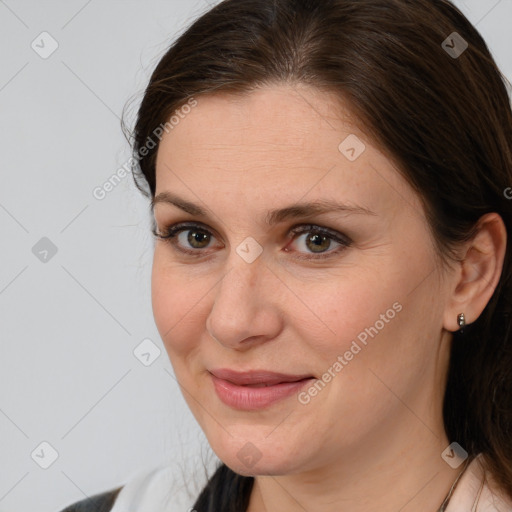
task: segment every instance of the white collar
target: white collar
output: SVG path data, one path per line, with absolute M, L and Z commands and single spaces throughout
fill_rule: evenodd
M 167 465 L 158 467 L 150 471 L 139 471 L 124 485 L 117 498 L 111 512 L 190 512 L 197 496 L 191 496 L 184 485 L 177 484 L 181 477 L 173 466 Z M 470 463 L 460 478 L 452 494 L 445 512 L 512 512 L 512 501 L 497 489 L 495 485 L 491 486 L 489 474 L 484 472 L 482 464 L 482 453 Z
M 498 490 L 496 486 L 490 478 L 489 472 L 484 472 L 483 461 L 483 455 L 479 454 L 468 466 L 457 484 L 446 508 L 446 512 L 512 512 L 512 501 L 505 494 Z
M 158 467 L 149 471 L 140 471 L 134 474 L 123 487 L 118 495 L 113 507 L 110 512 L 190 512 L 197 496 L 191 497 L 184 485 L 177 484 L 182 477 L 174 466 L 167 465 Z

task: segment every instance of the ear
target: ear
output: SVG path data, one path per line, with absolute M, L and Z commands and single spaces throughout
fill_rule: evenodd
M 507 239 L 507 231 L 501 216 L 495 212 L 484 215 L 480 218 L 477 226 L 478 230 L 472 240 L 467 243 L 464 249 L 462 258 L 457 264 L 453 292 L 447 303 L 445 310 L 443 327 L 447 330 L 453 332 L 459 330 L 457 319 L 458 313 L 464 313 L 466 324 L 473 323 L 480 315 L 492 296 L 501 276 L 506 249 Z

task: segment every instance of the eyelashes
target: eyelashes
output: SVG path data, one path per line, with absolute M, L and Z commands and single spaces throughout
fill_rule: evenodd
M 296 240 L 303 235 L 311 234 L 304 239 L 306 247 L 308 243 L 312 243 L 312 246 L 322 248 L 320 244 L 328 243 L 328 249 L 330 249 L 333 242 L 338 245 L 334 250 L 318 252 L 313 251 L 304 253 L 300 251 L 292 251 L 298 254 L 293 257 L 304 260 L 314 260 L 325 259 L 336 255 L 352 245 L 352 241 L 347 236 L 334 230 L 321 226 L 310 224 L 304 224 L 292 228 L 289 232 L 292 242 Z M 207 228 L 197 223 L 180 223 L 165 227 L 159 232 L 153 227 L 152 232 L 155 238 L 163 241 L 168 244 L 175 250 L 182 254 L 192 257 L 202 257 L 206 255 L 206 247 L 186 248 L 180 245 L 179 234 L 189 232 L 189 236 L 186 237 L 186 243 L 198 243 L 200 244 L 206 240 L 208 247 L 212 238 L 215 238 L 212 232 Z M 286 247 L 285 252 L 291 252 Z
M 329 241 L 329 249 L 332 241 L 338 245 L 336 249 L 324 252 L 317 253 L 313 252 L 308 255 L 296 256 L 300 259 L 323 259 L 331 257 L 343 251 L 347 248 L 351 246 L 352 242 L 347 236 L 331 229 L 310 224 L 298 226 L 290 230 L 291 234 L 295 235 L 294 239 L 305 234 L 313 234 L 315 241 Z M 309 242 L 313 239 L 310 237 L 306 237 L 304 242 Z

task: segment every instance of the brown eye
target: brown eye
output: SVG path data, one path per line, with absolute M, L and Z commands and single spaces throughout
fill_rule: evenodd
M 155 229 L 152 230 L 153 235 L 171 246 L 175 250 L 192 257 L 200 257 L 208 254 L 204 249 L 208 247 L 211 241 L 215 236 L 207 229 L 197 224 L 178 224 L 171 226 L 166 226 L 159 232 Z
M 292 243 L 297 243 L 304 235 L 303 244 L 306 250 L 300 250 L 294 251 L 302 254 L 296 258 L 303 259 L 308 259 L 312 260 L 326 258 L 333 256 L 349 247 L 352 242 L 349 238 L 336 231 L 313 225 L 295 227 L 291 232 L 297 235 Z M 328 252 L 334 242 L 338 247 Z M 303 254 L 309 252 L 309 256 Z
M 210 239 L 210 234 L 202 230 L 189 229 L 189 230 L 184 231 L 189 233 L 187 237 L 187 241 L 190 245 L 192 247 L 196 249 L 202 249 L 208 246 Z
M 305 241 L 307 247 L 314 253 L 318 252 L 322 252 L 330 247 L 332 240 L 324 235 L 314 234 L 307 237 Z

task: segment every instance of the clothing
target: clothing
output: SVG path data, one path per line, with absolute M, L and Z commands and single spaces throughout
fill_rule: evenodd
M 172 492 L 174 478 L 172 469 L 166 465 L 147 472 L 139 473 L 126 484 L 120 488 L 111 490 L 91 498 L 72 504 L 62 512 L 191 512 L 195 497 L 190 496 L 183 488 L 177 492 Z M 458 482 L 448 503 L 446 512 L 512 512 L 512 500 L 499 491 L 490 479 L 489 474 L 484 472 L 481 462 L 482 455 L 479 455 L 469 464 Z M 117 491 L 114 505 L 110 500 Z
M 184 487 L 175 484 L 177 478 L 176 469 L 170 466 L 160 466 L 148 471 L 140 471 L 131 476 L 126 484 L 95 495 L 67 506 L 62 512 L 192 512 L 192 506 L 198 496 L 191 496 Z
M 107 512 L 111 511 L 113 505 L 122 487 L 123 486 L 98 494 L 97 494 L 68 506 L 60 512 Z
M 471 462 L 464 473 L 461 477 L 450 499 L 446 512 L 512 512 L 512 500 L 503 494 L 490 479 L 490 474 L 485 473 L 481 464 L 482 455 L 479 455 Z

